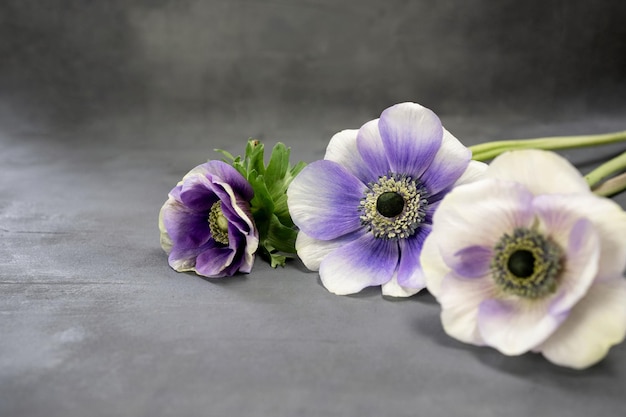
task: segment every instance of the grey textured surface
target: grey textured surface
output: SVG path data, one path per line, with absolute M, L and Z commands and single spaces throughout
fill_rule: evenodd
M 293 158 L 311 161 L 322 157 L 330 135 L 343 128 L 356 128 L 395 102 L 412 99 L 436 110 L 448 129 L 468 145 L 494 139 L 608 132 L 626 129 L 624 4 L 620 1 L 527 3 L 474 1 L 408 2 L 344 1 L 112 1 L 95 4 L 76 0 L 40 2 L 5 0 L 0 7 L 0 292 L 0 415 L 5 416 L 396 416 L 430 416 L 621 415 L 626 404 L 622 388 L 626 383 L 626 344 L 614 348 L 603 362 L 581 373 L 556 367 L 534 354 L 509 359 L 490 349 L 462 345 L 442 333 L 436 301 L 426 293 L 404 300 L 385 300 L 377 287 L 347 298 L 331 295 L 296 261 L 277 271 L 258 260 L 251 274 L 217 281 L 172 271 L 158 243 L 157 214 L 171 187 L 192 167 L 216 156 L 213 147 L 241 153 L 249 136 L 290 145 Z M 625 148 L 623 144 L 595 149 L 562 152 L 584 172 Z M 625 194 L 615 199 L 626 208 Z

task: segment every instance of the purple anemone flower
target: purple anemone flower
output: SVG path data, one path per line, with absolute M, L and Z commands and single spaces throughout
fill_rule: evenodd
M 193 271 L 200 275 L 214 278 L 218 277 L 231 276 L 237 272 L 250 273 L 259 241 L 258 234 L 250 210 L 250 201 L 253 196 L 252 188 L 242 175 L 231 166 L 221 161 L 210 161 L 193 169 L 169 192 L 169 197 L 161 209 L 159 217 L 159 226 L 161 234 L 161 245 L 168 254 L 169 265 L 178 272 Z
M 357 130 L 345 130 L 336 134 L 329 143 L 324 160 L 311 163 L 293 180 L 287 192 L 289 210 L 293 220 L 300 231 L 296 243 L 297 252 L 307 268 L 319 271 L 322 283 L 331 292 L 341 295 L 355 293 L 369 286 L 382 285 L 382 294 L 392 296 L 409 296 L 424 288 L 425 283 L 419 259 L 422 245 L 431 228 L 432 216 L 444 195 L 456 185 L 475 180 L 485 168 L 484 164 L 471 161 L 471 152 L 442 127 L 440 120 L 431 110 L 414 103 L 401 103 L 386 109 L 379 119 L 370 121 Z

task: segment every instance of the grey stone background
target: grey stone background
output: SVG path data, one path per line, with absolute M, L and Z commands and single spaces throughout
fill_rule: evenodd
M 602 363 L 582 373 L 561 369 L 532 354 L 510 359 L 490 349 L 463 345 L 447 337 L 440 327 L 436 302 L 426 293 L 399 302 L 382 298 L 377 288 L 347 298 L 328 294 L 315 275 L 295 261 L 276 271 L 259 260 L 250 275 L 219 281 L 172 272 L 158 243 L 157 214 L 170 188 L 192 167 L 216 156 L 214 147 L 241 153 L 248 137 L 258 137 L 269 146 L 280 140 L 292 147 L 292 159 L 311 161 L 322 157 L 330 135 L 343 128 L 356 128 L 396 102 L 414 100 L 438 112 L 445 126 L 468 145 L 497 139 L 611 132 L 626 129 L 626 3 L 620 0 L 582 1 L 378 1 L 110 0 L 106 2 L 71 0 L 3 0 L 0 4 L 0 416 L 327 416 L 428 416 L 621 415 L 625 405 L 622 388 L 626 382 L 626 347 L 616 346 Z M 562 153 L 584 172 L 624 150 L 624 144 Z M 624 194 L 614 199 L 626 207 Z
M 534 113 L 565 113 L 567 107 L 604 111 L 624 104 L 626 54 L 626 27 L 623 23 L 626 7 L 622 1 L 530 1 L 446 0 L 435 2 L 396 0 L 381 2 L 369 0 L 250 1 L 188 0 L 169 1 L 119 0 L 92 2 L 81 0 L 4 0 L 0 9 L 1 87 L 5 97 L 32 111 L 55 109 L 55 117 L 78 119 L 103 110 L 136 109 L 146 105 L 183 103 L 207 111 L 239 109 L 251 101 L 278 106 L 287 105 L 364 107 L 378 111 L 392 103 L 409 99 L 422 101 L 439 112 L 470 114 L 497 110 Z

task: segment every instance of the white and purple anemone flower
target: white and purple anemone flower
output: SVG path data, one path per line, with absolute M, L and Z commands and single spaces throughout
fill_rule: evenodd
M 518 355 L 529 351 L 540 352 L 549 360 L 559 365 L 581 369 L 596 363 L 606 355 L 610 347 L 622 341 L 626 333 L 626 282 L 622 276 L 626 263 L 626 213 L 613 201 L 593 195 L 579 172 L 563 158 L 551 152 L 529 150 L 506 153 L 495 159 L 484 174 L 485 179 L 456 188 L 442 200 L 433 220 L 433 229 L 424 245 L 421 257 L 428 289 L 442 306 L 441 318 L 444 329 L 450 336 L 467 343 L 490 346 L 507 355 Z
M 323 285 L 331 292 L 342 295 L 356 293 L 369 286 L 382 285 L 382 294 L 392 296 L 409 296 L 424 288 L 425 284 L 419 259 L 422 245 L 430 230 L 431 219 L 443 196 L 456 185 L 475 180 L 485 168 L 484 164 L 471 161 L 471 152 L 442 127 L 440 120 L 431 110 L 414 103 L 401 103 L 386 109 L 379 118 L 365 124 L 358 130 L 344 130 L 333 136 L 328 146 L 324 160 L 311 163 L 293 180 L 287 192 L 289 211 L 299 231 L 296 243 L 297 253 L 307 268 L 318 271 Z
M 259 241 L 258 234 L 250 210 L 250 200 L 254 197 L 252 188 L 242 175 L 231 166 L 221 161 L 210 161 L 193 169 L 169 192 L 169 197 L 161 209 L 159 217 L 159 226 L 161 234 L 161 245 L 168 254 L 169 265 L 178 272 L 193 271 L 200 275 L 214 278 L 227 276 L 231 276 L 237 272 L 250 273 Z

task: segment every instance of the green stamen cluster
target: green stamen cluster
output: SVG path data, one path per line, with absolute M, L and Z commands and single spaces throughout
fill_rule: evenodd
M 562 249 L 554 242 L 533 229 L 519 228 L 514 230 L 512 235 L 504 234 L 494 248 L 495 255 L 491 263 L 492 274 L 494 279 L 502 291 L 506 293 L 526 298 L 535 299 L 549 295 L 556 291 L 563 253 Z
M 228 236 L 228 221 L 223 214 L 221 206 L 221 201 L 216 201 L 212 206 L 210 210 L 208 219 L 209 225 L 210 230 L 214 240 L 224 245 L 228 245 L 229 241 Z
M 426 190 L 420 182 L 409 177 L 395 174 L 380 177 L 376 183 L 370 183 L 366 192 L 360 203 L 359 210 L 361 223 L 369 228 L 376 238 L 387 239 L 403 239 L 413 235 L 425 218 L 427 205 Z

